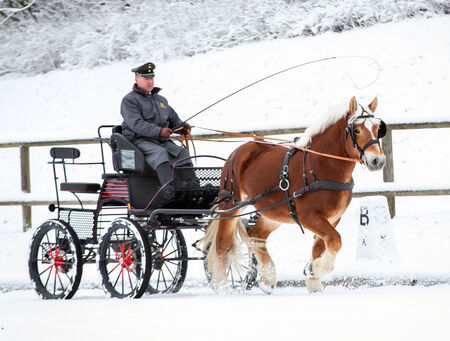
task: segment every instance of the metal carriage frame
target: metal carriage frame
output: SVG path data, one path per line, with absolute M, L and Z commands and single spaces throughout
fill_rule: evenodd
M 97 128 L 101 152 L 101 162 L 76 163 L 81 151 L 75 148 L 51 148 L 50 152 L 56 193 L 56 204 L 49 205 L 49 211 L 57 211 L 57 219 L 50 219 L 35 230 L 30 247 L 29 273 L 39 295 L 46 299 L 71 298 L 76 293 L 81 280 L 83 264 L 96 263 L 102 278 L 103 289 L 113 297 L 140 297 L 145 293 L 174 293 L 181 289 L 186 276 L 188 262 L 192 260 L 204 260 L 204 256 L 190 257 L 182 230 L 206 230 L 208 220 L 213 212 L 211 207 L 219 192 L 221 167 L 190 167 L 174 165 L 172 180 L 166 184 L 160 184 L 155 172 L 146 164 L 142 152 L 122 135 L 120 126 L 104 125 Z M 66 167 L 73 165 L 101 165 L 103 169 L 103 184 L 93 183 L 68 182 Z M 71 192 L 77 199 L 80 207 L 64 207 L 60 205 L 60 191 Z M 104 147 L 105 142 L 111 147 L 114 173 L 106 173 Z M 96 208 L 85 208 L 80 194 L 98 195 Z M 102 138 L 102 130 L 113 129 L 110 138 Z M 246 277 L 239 279 L 240 285 L 255 281 Z M 57 167 L 62 168 L 63 178 L 58 177 Z M 198 156 L 218 159 L 222 162 L 226 160 L 216 156 Z

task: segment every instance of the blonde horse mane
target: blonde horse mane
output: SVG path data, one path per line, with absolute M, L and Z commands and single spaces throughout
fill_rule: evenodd
M 322 133 L 329 127 L 335 123 L 343 117 L 348 114 L 349 110 L 349 102 L 345 102 L 340 104 L 336 105 L 330 107 L 327 112 L 314 122 L 306 129 L 304 133 L 300 139 L 297 143 L 297 145 L 304 148 L 311 142 L 312 137 L 321 133 Z M 358 105 L 358 108 L 352 117 L 359 116 L 363 110 Z M 363 105 L 365 111 L 372 112 L 369 108 Z

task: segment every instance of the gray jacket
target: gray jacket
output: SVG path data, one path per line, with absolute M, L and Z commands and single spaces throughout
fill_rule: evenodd
M 169 139 L 159 137 L 161 128 L 177 128 L 182 126 L 184 122 L 180 120 L 176 112 L 168 105 L 168 101 L 162 96 L 157 93 L 162 89 L 156 88 L 149 94 L 139 88 L 135 84 L 132 91 L 125 96 L 121 103 L 121 114 L 124 120 L 122 124 L 122 133 L 127 139 L 132 140 L 143 138 L 148 138 L 157 141 L 164 142 Z

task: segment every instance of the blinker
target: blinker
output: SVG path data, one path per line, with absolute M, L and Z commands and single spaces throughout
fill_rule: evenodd
M 382 120 L 380 120 L 380 125 L 378 130 L 378 134 L 377 138 L 379 139 L 383 138 L 386 134 L 387 128 L 385 122 Z

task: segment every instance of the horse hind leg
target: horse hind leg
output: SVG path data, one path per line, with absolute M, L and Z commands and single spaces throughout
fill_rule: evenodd
M 277 283 L 277 279 L 275 265 L 266 247 L 266 241 L 271 232 L 272 232 L 281 225 L 274 221 L 268 219 L 263 216 L 260 216 L 255 224 L 249 232 L 249 241 L 248 243 L 254 254 L 257 261 L 258 277 L 259 277 L 258 284 L 260 289 L 264 292 L 268 294 L 272 293 Z

